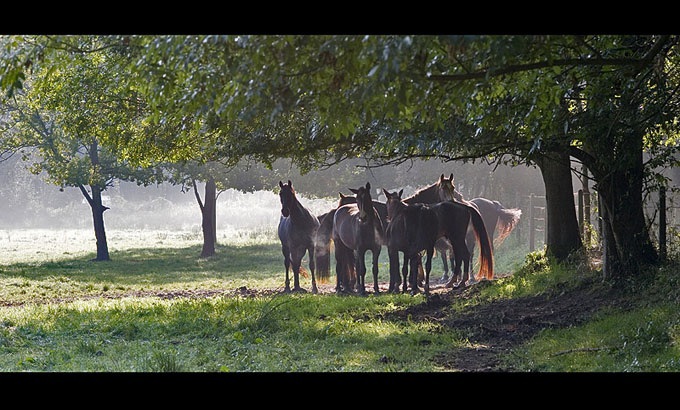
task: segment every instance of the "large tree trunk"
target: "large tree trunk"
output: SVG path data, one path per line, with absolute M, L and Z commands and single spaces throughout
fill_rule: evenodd
M 537 163 L 541 171 L 545 187 L 546 197 L 546 212 L 547 224 L 546 253 L 559 261 L 563 261 L 572 253 L 582 248 L 582 245 L 574 203 L 573 188 L 570 165 L 570 158 L 568 152 L 550 153 L 552 154 L 540 158 Z
M 195 195 L 198 203 L 201 210 L 202 218 L 203 246 L 201 254 L 201 257 L 209 257 L 215 255 L 216 237 L 216 184 L 213 177 L 209 177 L 205 186 L 205 194 L 204 201 L 202 202 L 196 185 L 194 180 L 193 186 Z
M 652 243 L 645 222 L 642 192 L 644 171 L 642 157 L 641 138 L 635 152 L 630 152 L 625 157 L 628 167 L 618 167 L 598 181 L 597 188 L 602 208 L 604 238 L 605 242 L 603 258 L 606 262 L 603 270 L 604 280 L 619 279 L 623 277 L 641 273 L 645 265 L 656 264 L 658 260 L 658 255 Z
M 660 261 L 646 226 L 642 196 L 644 173 L 642 131 L 634 129 L 624 129 L 606 146 L 592 144 L 588 151 L 572 148 L 572 155 L 579 158 L 587 165 L 593 176 L 595 183 L 594 188 L 598 193 L 602 222 L 603 258 L 603 280 L 614 281 L 641 273 L 646 265 L 653 265 Z
M 96 240 L 97 255 L 94 261 L 109 261 L 110 259 L 106 235 L 103 214 L 108 208 L 102 204 L 102 197 L 101 192 L 104 190 L 97 186 L 91 186 L 92 195 L 90 196 L 84 186 L 80 185 L 79 187 L 82 193 L 90 205 L 93 218 L 94 231 Z

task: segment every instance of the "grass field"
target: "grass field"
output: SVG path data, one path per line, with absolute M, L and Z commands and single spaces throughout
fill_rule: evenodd
M 370 319 L 423 301 L 423 296 L 385 295 L 379 297 L 357 298 L 307 294 L 264 298 L 233 298 L 238 288 L 283 290 L 284 278 L 283 259 L 275 230 L 262 228 L 220 238 L 215 257 L 199 258 L 203 237 L 194 231 L 146 230 L 111 230 L 107 232 L 112 261 L 94 263 L 95 243 L 91 230 L 0 230 L 0 371 L 92 371 L 96 372 L 181 371 L 435 371 L 431 358 L 440 350 L 466 341 L 448 331 L 437 330 L 436 324 L 400 323 Z M 152 296 L 161 293 L 181 292 L 215 292 L 212 297 L 171 299 Z M 387 252 L 381 252 L 380 281 L 388 281 Z M 441 275 L 441 261 L 434 260 L 433 281 Z M 302 287 L 311 290 L 310 278 L 302 278 Z
M 111 262 L 92 262 L 96 250 L 90 230 L 35 230 L 0 231 L 0 372 L 447 372 L 433 358 L 454 348 L 470 348 L 470 342 L 454 328 L 444 327 L 435 322 L 386 319 L 393 313 L 425 302 L 424 296 L 403 294 L 362 297 L 305 294 L 257 296 L 240 296 L 240 288 L 282 290 L 284 282 L 283 258 L 273 229 L 261 229 L 218 240 L 217 254 L 210 258 L 199 258 L 202 241 L 197 232 L 161 230 L 109 230 Z M 613 311 L 579 327 L 544 332 L 512 355 L 518 368 L 528 371 L 675 371 L 679 362 L 678 349 L 677 269 L 672 268 L 634 292 L 644 305 L 622 311 Z M 475 303 L 536 293 L 575 280 L 579 277 L 559 267 L 543 266 L 534 274 L 517 276 L 509 274 L 521 268 L 528 252 L 510 239 L 497 249 L 499 273 L 507 277 L 494 282 Z M 583 360 L 580 355 L 556 356 L 555 352 L 569 351 L 616 345 L 618 350 L 597 349 L 599 360 Z M 386 255 L 381 255 L 381 280 L 387 280 Z M 441 275 L 439 260 L 434 260 L 433 280 Z M 302 278 L 302 286 L 310 290 L 309 279 Z

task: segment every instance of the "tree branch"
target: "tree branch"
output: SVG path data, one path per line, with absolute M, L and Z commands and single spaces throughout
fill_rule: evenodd
M 619 66 L 640 65 L 650 60 L 656 54 L 651 51 L 658 53 L 660 48 L 663 44 L 659 45 L 660 41 L 642 58 L 600 58 L 582 59 L 578 58 L 566 59 L 558 59 L 527 64 L 510 65 L 497 69 L 486 69 L 474 72 L 461 74 L 448 74 L 430 75 L 429 79 L 440 82 L 462 81 L 476 79 L 482 79 L 544 68 L 579 65 L 584 66 Z
M 192 178 L 191 183 L 192 181 L 193 190 L 197 201 L 202 212 L 203 212 L 204 208 L 204 205 L 200 197 L 200 195 L 198 191 L 195 179 Z

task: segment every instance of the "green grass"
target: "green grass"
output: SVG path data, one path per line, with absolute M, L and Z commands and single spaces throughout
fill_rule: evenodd
M 151 237 L 125 243 L 125 232 L 110 233 L 118 239 L 109 262 L 91 262 L 94 252 L 68 248 L 71 240 L 78 246 L 78 235 L 52 238 L 45 232 L 35 235 L 38 243 L 16 241 L 1 244 L 16 250 L 0 254 L 0 372 L 441 372 L 451 370 L 439 367 L 433 358 L 451 349 L 470 346 L 465 336 L 434 321 L 397 320 L 391 313 L 425 302 L 424 296 L 388 295 L 360 297 L 302 294 L 255 297 L 215 297 L 166 299 L 144 295 L 148 292 L 213 289 L 228 292 L 242 287 L 283 290 L 284 270 L 279 244 L 270 234 L 218 245 L 216 257 L 200 259 L 201 242 L 191 235 L 151 233 Z M 521 371 L 560 372 L 670 372 L 680 370 L 680 285 L 678 262 L 672 261 L 657 272 L 630 281 L 622 291 L 630 293 L 630 307 L 601 311 L 592 321 L 564 329 L 545 330 L 503 358 Z M 477 297 L 454 303 L 453 309 L 461 310 L 502 298 L 516 298 L 574 286 L 598 276 L 597 271 L 577 262 L 569 267 L 547 263 L 541 252 L 531 253 L 509 240 L 496 250 L 496 270 L 504 275 L 481 289 Z M 380 259 L 381 280 L 386 280 L 388 268 L 385 251 Z M 439 261 L 434 261 L 433 279 L 441 277 Z M 302 278 L 302 286 L 310 290 L 309 278 Z M 18 261 L 18 255 L 31 256 Z
M 676 260 L 671 260 L 659 270 L 631 279 L 618 290 L 629 302 L 628 306 L 617 308 L 607 308 L 596 314 L 594 319 L 581 325 L 560 329 L 545 329 L 529 342 L 515 350 L 504 359 L 519 371 L 561 372 L 680 372 L 680 263 Z M 514 275 L 497 281 L 494 286 L 485 288 L 480 299 L 487 300 L 535 295 L 558 288 L 563 290 L 577 286 L 584 281 L 595 281 L 594 286 L 609 286 L 598 279 L 599 272 L 587 269 L 576 261 L 569 268 L 548 263 L 542 251 L 527 255 L 525 263 Z

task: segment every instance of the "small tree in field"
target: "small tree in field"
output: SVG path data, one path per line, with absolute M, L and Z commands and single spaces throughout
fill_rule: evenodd
M 74 53 L 70 59 L 62 59 L 62 66 L 54 66 L 37 70 L 3 106 L 4 130 L 0 136 L 0 152 L 7 154 L 22 152 L 24 160 L 33 160 L 31 171 L 37 174 L 45 173 L 49 182 L 61 187 L 77 187 L 91 207 L 95 235 L 97 243 L 97 261 L 110 260 L 103 215 L 108 208 L 102 204 L 102 192 L 111 187 L 116 179 L 147 185 L 158 180 L 155 171 L 149 168 L 132 167 L 115 152 L 101 144 L 102 139 L 109 139 L 126 132 L 130 132 L 141 109 L 140 104 L 129 89 L 119 87 L 114 74 L 109 68 L 106 58 L 117 58 L 116 53 Z M 96 39 L 90 38 L 83 41 L 96 43 Z

